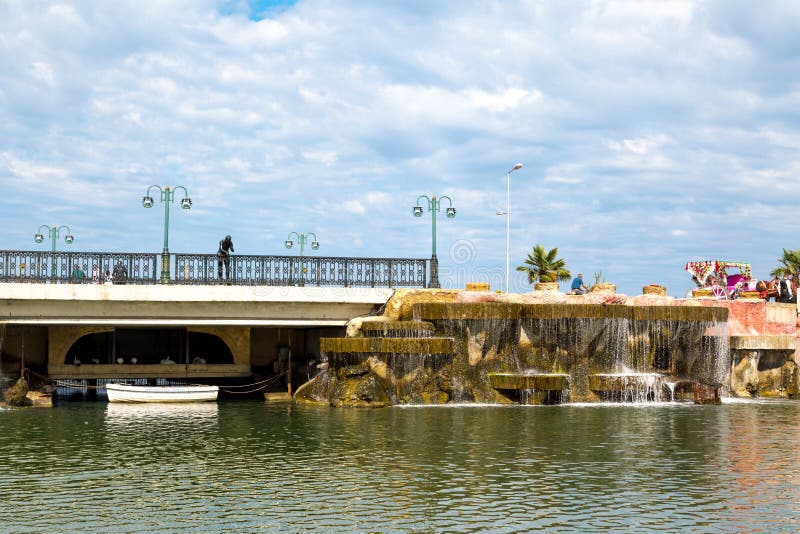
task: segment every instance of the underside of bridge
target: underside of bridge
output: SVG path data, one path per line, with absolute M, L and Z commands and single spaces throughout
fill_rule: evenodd
M 44 326 L 15 324 L 5 326 L 0 347 L 0 372 L 7 376 L 16 376 L 22 366 L 53 379 L 67 380 L 157 378 L 176 379 L 246 378 L 253 375 L 268 376 L 284 371 L 291 365 L 295 377 L 302 378 L 319 360 L 319 338 L 344 336 L 344 326 L 303 327 L 225 326 L 202 325 L 198 326 L 56 325 Z
M 210 286 L 118 286 L 59 284 L 0 284 L 0 372 L 7 377 L 16 375 L 24 367 L 52 379 L 70 380 L 121 379 L 166 379 L 183 380 L 242 379 L 253 376 L 269 376 L 291 370 L 294 377 L 302 378 L 319 358 L 319 338 L 344 336 L 344 324 L 352 317 L 373 313 L 386 302 L 393 290 L 382 288 L 275 288 Z

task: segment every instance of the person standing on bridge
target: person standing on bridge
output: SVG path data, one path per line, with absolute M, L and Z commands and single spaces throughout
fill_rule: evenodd
M 224 239 L 219 242 L 219 246 L 217 254 L 218 266 L 218 277 L 220 281 L 222 281 L 223 273 L 223 263 L 225 268 L 225 276 L 226 280 L 230 280 L 230 253 L 234 252 L 234 248 L 231 237 L 230 235 L 226 235 Z

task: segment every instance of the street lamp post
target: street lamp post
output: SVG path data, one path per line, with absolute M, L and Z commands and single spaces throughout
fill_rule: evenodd
M 319 250 L 320 245 L 314 232 L 304 233 L 290 232 L 285 242 L 285 247 L 289 249 L 293 248 L 292 236 L 295 236 L 300 247 L 300 262 L 299 284 L 304 286 L 304 279 L 305 267 L 303 259 L 305 246 L 308 242 L 309 238 L 313 235 L 313 240 L 310 245 L 313 250 Z
M 51 249 L 52 253 L 51 264 L 52 265 L 51 272 L 52 277 L 56 277 L 56 259 L 55 255 L 56 249 L 56 243 L 60 235 L 62 229 L 67 230 L 64 238 L 65 244 L 73 244 L 74 238 L 69 227 L 65 225 L 57 227 L 55 226 L 41 225 L 34 237 L 36 243 L 42 243 L 45 238 L 42 229 L 46 229 L 49 235 L 51 242 Z
M 506 277 L 505 290 L 507 294 L 509 291 L 510 265 L 510 174 L 515 171 L 519 170 L 523 167 L 523 163 L 517 163 L 507 173 L 507 206 L 505 211 L 498 209 L 497 211 L 497 215 L 505 215 L 507 219 L 506 244 Z
M 183 189 L 185 195 L 180 202 L 181 208 L 187 210 L 191 208 L 192 202 L 188 195 L 187 189 L 183 186 L 171 187 L 166 185 L 163 189 L 157 185 L 152 185 L 148 187 L 146 194 L 142 199 L 142 204 L 144 208 L 150 208 L 154 205 L 154 200 L 150 195 L 150 191 L 154 188 L 159 189 L 161 201 L 164 205 L 164 245 L 162 253 L 161 275 L 160 280 L 162 284 L 170 284 L 170 268 L 168 243 L 169 221 L 169 204 L 173 202 L 176 189 Z
M 304 248 L 307 243 L 310 236 L 313 236 L 313 241 L 311 242 L 311 246 L 312 250 L 319 250 L 320 245 L 314 232 L 304 233 L 290 232 L 287 237 L 285 244 L 286 248 L 289 249 L 293 248 L 292 236 L 295 236 L 300 246 L 300 256 L 302 257 L 304 254 Z
M 447 199 L 449 205 L 446 209 L 446 214 L 447 218 L 454 218 L 456 214 L 456 210 L 452 205 L 452 200 L 447 196 L 442 196 L 438 198 L 435 195 L 430 197 L 422 195 L 417 198 L 417 204 L 413 209 L 413 215 L 416 217 L 422 217 L 424 209 L 420 204 L 420 200 L 424 198 L 428 203 L 428 209 L 431 213 L 432 219 L 432 254 L 430 266 L 430 280 L 428 286 L 430 288 L 441 288 L 438 276 L 438 260 L 436 252 L 436 214 L 440 209 L 440 204 L 442 199 Z

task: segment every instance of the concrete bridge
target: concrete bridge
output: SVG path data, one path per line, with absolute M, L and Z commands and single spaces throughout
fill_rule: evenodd
M 131 285 L 23 283 L 2 283 L 0 287 L 0 322 L 3 332 L 0 350 L 0 370 L 13 375 L 22 364 L 54 378 L 88 379 L 107 378 L 195 378 L 246 377 L 255 372 L 271 373 L 288 366 L 293 353 L 296 367 L 319 355 L 319 338 L 343 335 L 345 322 L 353 317 L 374 313 L 394 292 L 389 288 L 298 287 L 275 286 Z

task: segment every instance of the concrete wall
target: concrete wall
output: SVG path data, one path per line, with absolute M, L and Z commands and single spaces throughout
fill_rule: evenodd
M 800 375 L 798 371 L 798 317 L 796 304 L 775 303 L 758 300 L 722 301 L 729 310 L 729 322 L 731 357 L 730 387 L 732 394 L 742 397 L 756 396 L 767 397 L 785 397 L 796 398 L 800 389 Z
M 35 326 L 15 326 L 7 325 L 0 348 L 0 371 L 11 374 L 19 372 L 20 360 L 24 345 L 24 351 L 26 366 L 42 371 L 46 369 L 48 353 L 47 327 Z

